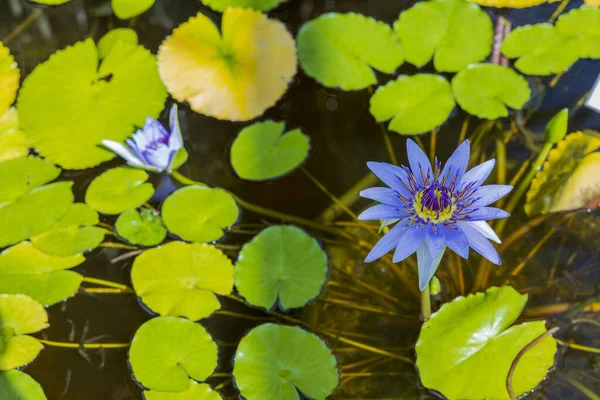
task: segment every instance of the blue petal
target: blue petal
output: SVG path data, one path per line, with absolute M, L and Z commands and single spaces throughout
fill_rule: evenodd
M 362 212 L 358 217 L 359 220 L 379 220 L 399 218 L 403 218 L 405 215 L 400 212 L 398 206 L 392 206 L 384 204 L 380 204 L 372 207 Z
M 183 141 L 179 122 L 178 115 L 178 109 L 177 104 L 174 104 L 170 111 L 170 118 L 169 116 L 171 133 L 169 138 L 169 142 L 168 144 L 170 149 L 176 153 L 177 151 L 183 147 Z
M 454 152 L 447 161 L 440 175 L 440 181 L 443 182 L 446 178 L 446 185 L 454 181 L 458 187 L 460 184 L 468 165 L 470 154 L 470 145 L 468 140 L 464 140 L 461 144 Z
M 406 231 L 406 226 L 410 220 L 405 219 L 400 221 L 386 234 L 379 240 L 366 257 L 365 262 L 371 262 L 381 257 L 386 254 L 391 250 L 398 245 L 400 240 Z
M 501 241 L 497 235 L 487 222 L 483 221 L 471 221 L 473 222 L 468 222 L 470 226 L 474 228 L 481 233 L 484 237 L 497 243 L 501 243 Z
M 467 222 L 458 222 L 459 227 L 461 228 L 467 237 L 469 244 L 476 252 L 480 254 L 494 264 L 501 265 L 501 259 L 493 245 L 480 233 Z
M 484 221 L 505 218 L 511 215 L 507 212 L 498 208 L 490 207 L 482 207 L 476 209 L 472 212 L 468 214 L 468 221 Z M 465 213 L 469 212 L 469 209 L 462 212 Z
M 407 151 L 409 163 L 410 167 L 415 178 L 418 184 L 423 185 L 425 179 L 429 177 L 432 182 L 433 176 L 430 162 L 428 158 L 422 150 L 415 142 L 408 138 L 407 143 Z
M 424 242 L 426 233 L 426 228 L 421 228 L 416 225 L 411 226 L 413 227 L 408 227 L 405 234 L 402 238 L 401 242 L 396 249 L 393 259 L 393 262 L 396 263 L 400 262 L 415 252 L 421 245 Z
M 438 267 L 445 250 L 444 246 L 437 256 L 438 257 L 432 258 L 431 255 L 431 250 L 429 249 L 426 241 L 424 241 L 417 251 L 418 268 L 419 284 L 420 290 L 423 291 L 429 283 L 429 282 L 434 275 Z
M 439 225 L 434 232 L 431 227 L 427 227 L 426 238 L 427 245 L 431 254 L 431 256 L 434 260 L 436 258 L 444 247 L 445 237 L 444 230 L 440 229 L 441 225 Z
M 445 243 L 450 249 L 463 258 L 468 258 L 469 250 L 469 244 L 466 236 L 464 232 L 459 228 L 452 229 L 445 227 L 441 227 L 444 231 L 445 235 Z
M 495 159 L 491 159 L 473 168 L 465 173 L 462 180 L 461 188 L 465 187 L 471 183 L 473 183 L 473 187 L 477 187 L 483 184 L 493 169 L 495 165 Z
M 477 189 L 473 196 L 478 199 L 478 200 L 473 203 L 472 207 L 479 207 L 486 206 L 490 204 L 495 202 L 510 192 L 514 188 L 510 185 L 485 185 L 487 186 L 482 186 Z
M 390 164 L 379 162 L 368 162 L 367 165 L 370 170 L 384 183 L 391 188 L 397 191 L 405 197 L 412 198 L 412 193 L 405 187 L 409 187 L 408 182 L 408 177 L 405 171 L 398 167 Z
M 361 191 L 360 194 L 361 197 L 377 201 L 385 204 L 399 206 L 403 206 L 403 203 L 400 201 L 398 193 L 392 189 L 379 187 L 374 187 Z

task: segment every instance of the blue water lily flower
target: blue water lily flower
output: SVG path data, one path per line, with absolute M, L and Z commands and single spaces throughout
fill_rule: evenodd
M 423 291 L 435 272 L 447 246 L 463 258 L 468 258 L 469 246 L 494 264 L 501 264 L 500 256 L 488 239 L 500 243 L 499 238 L 486 221 L 509 217 L 508 213 L 500 209 L 488 206 L 513 190 L 511 185 L 482 185 L 495 166 L 494 158 L 467 171 L 471 145 L 466 140 L 456 149 L 443 168 L 436 158 L 433 168 L 426 155 L 410 138 L 407 145 L 410 168 L 378 162 L 369 162 L 367 167 L 390 188 L 377 187 L 361 191 L 361 196 L 382 203 L 365 210 L 358 218 L 362 220 L 382 220 L 399 219 L 395 226 L 372 248 L 365 261 L 370 263 L 396 248 L 393 259 L 396 264 L 416 252 L 419 266 L 419 286 Z
M 149 117 L 146 120 L 144 127 L 133 134 L 132 138 L 126 140 L 127 146 L 115 141 L 109 140 L 103 140 L 102 144 L 125 159 L 129 165 L 157 172 L 161 172 L 169 169 L 177 153 L 183 146 L 183 141 L 179 125 L 177 104 L 174 104 L 170 111 L 170 132 L 165 129 L 161 123 Z

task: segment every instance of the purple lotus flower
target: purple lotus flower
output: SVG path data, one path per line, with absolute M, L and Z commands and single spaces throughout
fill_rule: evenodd
M 183 146 L 183 141 L 179 125 L 177 104 L 174 104 L 170 111 L 170 133 L 163 127 L 161 123 L 149 117 L 146 120 L 144 127 L 133 134 L 132 139 L 126 139 L 127 146 L 115 141 L 109 140 L 103 140 L 102 144 L 125 159 L 129 165 L 157 172 L 168 170 L 176 154 Z
M 490 160 L 466 171 L 470 153 L 470 144 L 465 140 L 456 150 L 443 168 L 436 158 L 433 169 L 426 155 L 410 138 L 407 142 L 408 156 L 410 167 L 398 167 L 387 163 L 369 162 L 368 166 L 389 188 L 376 187 L 361 191 L 360 196 L 383 203 L 369 208 L 358 217 L 362 220 L 382 220 L 399 219 L 395 226 L 375 245 L 366 258 L 366 262 L 374 261 L 396 247 L 392 261 L 399 262 L 416 252 L 419 266 L 419 286 L 422 291 L 435 273 L 446 246 L 464 258 L 468 258 L 469 246 L 493 263 L 499 265 L 501 261 L 499 255 L 488 239 L 500 243 L 499 239 L 486 221 L 508 217 L 508 213 L 500 209 L 487 206 L 505 196 L 513 187 L 509 185 L 482 185 L 494 167 L 495 160 Z

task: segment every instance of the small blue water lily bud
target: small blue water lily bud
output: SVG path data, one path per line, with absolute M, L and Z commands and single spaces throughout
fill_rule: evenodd
M 133 134 L 132 138 L 126 140 L 127 146 L 115 141 L 109 140 L 103 140 L 102 144 L 125 159 L 130 166 L 150 170 L 156 172 L 161 172 L 169 169 L 177 153 L 183 146 L 183 141 L 179 125 L 177 104 L 174 104 L 170 111 L 170 132 L 165 129 L 161 123 L 149 117 L 146 120 L 144 127 Z
M 568 128 L 568 122 L 569 112 L 568 108 L 564 108 L 555 115 L 547 124 L 544 132 L 546 141 L 548 143 L 556 144 L 560 141 L 566 136 Z

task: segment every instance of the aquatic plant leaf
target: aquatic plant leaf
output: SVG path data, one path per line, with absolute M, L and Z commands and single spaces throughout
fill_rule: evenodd
M 26 365 L 35 359 L 43 347 L 41 343 L 32 337 L 26 335 L 37 332 L 48 327 L 48 316 L 43 306 L 28 296 L 22 295 L 0 294 L 0 371 L 6 371 Z
M 159 77 L 154 56 L 145 48 L 118 41 L 106 58 L 99 63 L 98 50 L 91 38 L 56 52 L 47 61 L 38 65 L 24 81 L 17 103 L 22 130 L 40 154 L 66 169 L 82 169 L 94 166 L 114 157 L 114 153 L 100 146 L 102 139 L 122 141 L 131 135 L 136 126 L 142 126 L 148 116 L 156 118 L 164 105 L 166 90 Z
M 145 246 L 155 246 L 161 244 L 166 237 L 167 231 L 159 214 L 152 210 L 144 209 L 139 212 L 135 210 L 130 210 L 126 211 L 119 216 L 115 224 L 115 228 L 119 236 L 125 239 L 132 244 L 137 244 Z
M 600 195 L 598 186 L 600 182 L 600 174 L 594 173 L 598 168 L 598 156 L 590 154 L 600 148 L 600 135 L 590 131 L 572 133 L 566 136 L 550 153 L 542 169 L 538 171 L 531 184 L 526 196 L 525 211 L 529 216 L 551 212 L 571 210 L 583 207 L 592 200 Z
M 402 46 L 389 25 L 369 17 L 354 13 L 343 14 L 333 13 L 327 13 L 303 25 L 298 34 L 298 56 L 302 67 L 306 74 L 313 78 L 326 87 L 338 87 L 344 90 L 354 90 L 366 88 L 377 83 L 377 79 L 374 70 L 391 74 L 404 62 L 404 54 Z
M 27 139 L 19 128 L 19 123 L 18 114 L 15 108 L 11 106 L 0 118 L 0 162 L 16 158 L 25 157 L 28 153 L 29 147 L 27 141 Z
M 0 42 L 0 88 L 3 88 L 0 92 L 0 116 L 4 114 L 13 103 L 15 99 L 17 91 L 19 87 L 20 76 L 20 72 L 16 63 L 8 48 L 4 46 L 2 42 Z
M 478 117 L 491 120 L 508 116 L 507 106 L 513 109 L 521 109 L 530 97 L 531 91 L 527 82 L 523 77 L 511 69 L 503 66 L 487 63 L 473 64 L 458 72 L 452 80 L 452 89 L 457 102 L 462 109 Z
M 419 74 L 411 76 L 404 75 L 378 88 L 370 101 L 370 112 L 378 123 L 392 119 L 389 125 L 389 129 L 404 135 L 413 135 L 423 133 L 431 130 L 442 124 L 448 117 L 454 108 L 455 104 L 450 83 L 442 76 L 430 74 Z
M 129 359 L 134 376 L 143 386 L 152 390 L 175 392 L 185 391 L 190 387 L 190 378 L 199 381 L 203 381 L 211 375 L 217 366 L 218 356 L 218 351 L 216 343 L 202 325 L 183 318 L 167 316 L 168 317 L 158 317 L 144 323 L 136 332 L 131 344 L 129 355 Z
M 584 4 L 588 6 L 600 6 L 600 0 L 584 0 Z
M 144 398 L 147 400 L 223 400 L 222 396 L 216 391 L 206 384 L 200 384 L 192 380 L 190 380 L 188 389 L 181 392 L 172 392 L 148 391 L 144 391 Z
M 282 23 L 254 10 L 238 8 L 229 8 L 224 12 L 221 24 L 222 36 L 212 21 L 205 15 L 199 14 L 178 27 L 160 46 L 158 57 L 160 74 L 171 95 L 180 102 L 189 102 L 193 110 L 220 119 L 242 121 L 253 119 L 275 104 L 284 94 L 297 69 L 295 41 Z
M 308 397 L 317 400 L 323 400 L 329 396 L 337 386 L 339 382 L 336 359 L 324 341 L 317 336 L 296 326 L 286 326 L 268 323 L 259 326 L 250 331 L 240 342 L 235 356 L 233 373 L 236 385 L 245 399 L 250 400 L 298 400 L 298 390 Z
M 120 19 L 129 19 L 134 17 L 143 13 L 152 7 L 155 1 L 156 0 L 112 0 L 112 8 L 115 15 Z
M 325 281 L 328 269 L 327 255 L 316 240 L 300 228 L 293 226 L 272 226 L 263 230 L 249 242 L 244 245 L 239 255 L 235 268 L 235 284 L 239 292 L 250 304 L 268 309 L 272 308 L 278 300 L 281 306 L 285 309 L 301 307 L 311 300 L 318 296 Z
M 500 8 L 504 7 L 511 8 L 526 8 L 531 7 L 542 4 L 548 2 L 553 2 L 546 0 L 468 0 L 468 1 L 484 6 L 495 7 Z
M 236 222 L 239 216 L 239 208 L 232 195 L 223 189 L 217 188 L 212 189 L 204 186 L 194 185 L 182 188 L 170 195 L 165 201 L 162 208 L 163 221 L 169 231 L 187 241 L 198 242 L 210 242 L 220 239 L 224 233 L 224 229 L 228 228 Z
M 52 256 L 65 257 L 79 254 L 95 248 L 103 241 L 105 234 L 104 229 L 95 226 L 99 221 L 98 213 L 83 203 L 76 203 L 71 205 L 65 216 L 53 227 L 50 230 L 31 238 L 32 244 L 45 253 Z
M 102 59 L 106 58 L 110 52 L 118 42 L 123 42 L 130 45 L 134 46 L 138 46 L 138 38 L 137 34 L 134 29 L 126 28 L 116 28 L 111 30 L 106 34 L 99 40 L 97 45 L 98 49 L 98 57 Z M 155 0 L 151 0 L 152 2 Z
M 527 303 L 527 295 L 521 295 L 510 286 L 493 287 L 484 292 L 459 297 L 445 304 L 422 325 L 421 332 L 416 345 L 417 365 L 422 383 L 427 387 L 441 393 L 448 399 L 510 399 L 506 386 L 506 378 L 513 360 L 523 348 L 546 331 L 544 321 L 528 322 L 511 326 L 517 319 Z M 524 354 L 515 371 L 512 381 L 512 387 L 517 397 L 533 389 L 540 383 L 554 363 L 557 346 L 553 337 L 548 337 Z
M 135 259 L 131 274 L 132 282 L 136 293 L 151 310 L 161 315 L 182 316 L 194 321 L 207 317 L 220 307 L 220 303 L 215 294 L 226 295 L 230 294 L 233 289 L 234 277 L 234 268 L 228 257 L 223 254 L 221 250 L 211 245 L 194 243 L 190 244 L 174 241 L 158 248 L 148 250 L 144 252 Z
M 126 167 L 119 167 L 108 170 L 94 179 L 91 183 L 86 192 L 85 201 L 90 207 L 104 214 L 115 215 L 130 209 L 134 209 L 140 206 L 149 200 L 154 193 L 154 189 L 151 183 L 147 183 L 148 175 L 145 171 L 138 169 Z
M 39 250 L 29 242 L 22 242 L 3 251 L 0 255 L 0 293 L 17 294 L 25 294 L 46 307 L 67 299 L 76 293 L 82 281 L 82 276 L 74 271 L 66 271 L 84 262 L 85 258 L 81 254 L 67 257 L 57 257 L 48 255 Z
M 493 40 L 493 26 L 489 15 L 478 6 L 463 0 L 432 0 L 424 2 L 420 2 L 402 13 L 393 26 L 404 47 L 406 60 L 418 67 L 422 67 L 432 59 L 436 70 L 443 72 L 456 72 L 470 64 L 484 60 L 491 52 Z
M 243 179 L 259 181 L 275 178 L 290 172 L 301 164 L 308 155 L 310 147 L 310 138 L 302 133 L 300 129 L 296 129 L 284 133 L 285 124 L 272 121 L 265 121 L 256 123 L 243 129 L 236 138 L 231 148 L 231 163 L 236 173 Z
M 247 8 L 256 10 L 261 11 L 269 11 L 277 6 L 287 0 L 201 0 L 203 4 L 207 6 L 216 11 L 223 12 L 229 7 L 234 7 Z
M 47 400 L 41 385 L 35 381 L 32 377 L 25 373 L 18 370 L 10 370 L 12 371 L 0 372 L 0 398 L 4 400 Z
M 579 56 L 582 58 L 600 58 L 600 7 L 589 7 L 583 6 L 560 16 L 556 23 L 556 28 L 559 33 L 576 39 L 576 45 L 580 50 Z
M 509 58 L 519 58 L 515 63 L 515 67 L 524 74 L 533 75 L 549 75 L 564 71 L 577 61 L 580 51 L 573 38 L 563 35 L 552 25 L 548 23 L 520 26 L 513 30 L 503 41 L 501 50 L 503 55 Z

